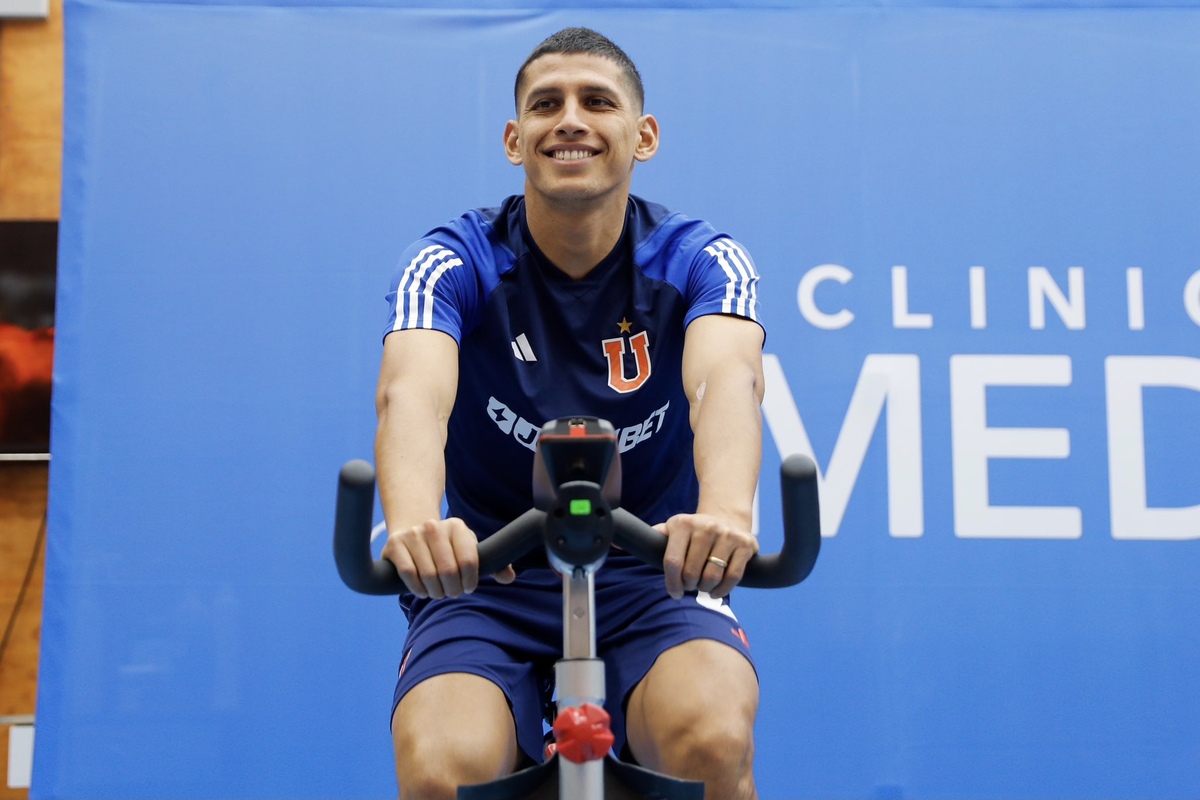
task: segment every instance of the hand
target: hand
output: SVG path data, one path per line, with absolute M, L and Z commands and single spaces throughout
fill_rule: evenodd
M 431 520 L 419 525 L 390 533 L 381 556 L 393 564 L 408 590 L 420 598 L 456 597 L 473 592 L 478 586 L 478 541 L 476 536 L 459 517 L 442 520 Z M 517 575 L 510 564 L 493 576 L 500 583 L 511 583 Z
M 673 598 L 680 599 L 686 591 L 703 591 L 717 598 L 728 595 L 741 579 L 748 561 L 759 549 L 757 538 L 721 518 L 704 514 L 679 514 L 654 527 L 669 538 L 663 562 L 667 591 Z M 727 566 L 719 566 L 722 560 Z

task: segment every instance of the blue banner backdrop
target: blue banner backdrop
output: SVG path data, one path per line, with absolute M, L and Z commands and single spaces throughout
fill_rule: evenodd
M 811 450 L 822 468 L 826 547 L 812 579 L 794 591 L 738 593 L 736 602 L 758 657 L 763 685 L 757 764 L 763 798 L 1195 797 L 1200 788 L 1200 588 L 1200 225 L 1200 12 L 1187 8 L 884 7 L 835 2 L 813 7 L 527 10 L 448 10 L 327 4 L 219 5 L 67 0 L 66 134 L 48 556 L 33 796 L 40 798 L 383 797 L 395 794 L 386 717 L 404 626 L 394 602 L 355 596 L 338 583 L 329 554 L 334 478 L 342 461 L 371 454 L 374 390 L 387 281 L 400 250 L 432 225 L 520 190 L 521 175 L 500 152 L 514 71 L 537 40 L 566 25 L 590 24 L 622 43 L 642 68 L 664 148 L 635 178 L 635 192 L 712 221 L 746 244 L 760 265 L 769 335 L 762 538 L 775 547 L 778 453 Z

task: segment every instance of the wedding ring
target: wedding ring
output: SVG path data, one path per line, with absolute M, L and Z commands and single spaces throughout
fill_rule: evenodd
M 722 569 L 728 568 L 728 562 L 722 559 L 715 556 L 710 555 L 707 560 L 710 563 Z

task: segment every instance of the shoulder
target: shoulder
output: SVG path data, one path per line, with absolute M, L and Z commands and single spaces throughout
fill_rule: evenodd
M 698 219 L 631 195 L 631 221 L 635 262 L 654 277 L 667 280 L 678 279 L 680 270 L 686 273 L 693 269 L 720 266 L 721 262 L 737 261 L 740 269 L 754 271 L 753 262 L 743 246 L 730 236 L 703 219 Z
M 686 323 L 706 314 L 724 314 L 744 317 L 757 321 L 757 285 L 759 276 L 752 258 L 739 242 L 708 223 L 631 196 L 634 243 L 633 258 L 638 269 L 648 278 L 668 284 L 675 288 L 687 303 Z
M 515 259 L 510 245 L 512 222 L 517 212 L 519 198 L 510 198 L 496 208 L 474 209 L 429 231 L 409 246 L 396 266 L 387 298 L 391 308 L 386 331 L 414 328 L 433 328 L 443 330 L 458 339 L 477 325 L 486 299 L 501 281 L 501 276 L 513 266 Z
M 715 281 L 746 283 L 757 280 L 758 274 L 753 260 L 744 246 L 728 234 L 717 229 L 707 221 L 689 217 L 656 204 L 631 196 L 631 217 L 634 237 L 633 259 L 647 277 L 667 282 L 677 287 L 686 295 L 695 290 L 698 284 Z
M 472 209 L 458 217 L 432 229 L 410 246 L 405 255 L 412 259 L 426 259 L 431 254 L 441 253 L 443 258 L 457 258 L 473 270 L 483 273 L 502 272 L 515 260 L 512 247 L 513 233 L 517 228 L 520 196 L 511 196 L 498 206 Z

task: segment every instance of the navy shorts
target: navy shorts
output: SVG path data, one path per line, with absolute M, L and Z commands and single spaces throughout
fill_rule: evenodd
M 563 578 L 548 568 L 523 569 L 513 584 L 503 585 L 485 578 L 474 593 L 456 598 L 422 600 L 406 594 L 401 600 L 410 622 L 393 702 L 393 712 L 407 691 L 428 678 L 445 673 L 466 672 L 491 680 L 505 693 L 516 724 L 518 745 L 533 763 L 542 761 L 544 711 L 551 698 L 553 666 L 562 654 Z M 667 594 L 662 573 L 624 553 L 611 556 L 595 578 L 595 617 L 598 655 L 606 662 L 606 709 L 613 718 L 614 752 L 622 754 L 625 742 L 624 708 L 631 693 L 662 652 L 688 641 L 705 638 L 723 642 L 741 652 L 752 664 L 747 639 L 728 604 L 694 592 L 676 601 Z

